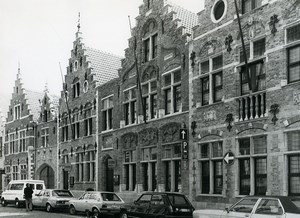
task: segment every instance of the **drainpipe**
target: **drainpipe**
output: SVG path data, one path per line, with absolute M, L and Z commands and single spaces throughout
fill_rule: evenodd
M 98 180 L 99 166 L 99 153 L 100 149 L 99 140 L 98 141 L 99 137 L 99 114 L 98 97 L 98 90 L 99 90 L 96 86 L 96 134 L 95 138 L 97 145 L 96 149 L 95 164 L 95 188 L 97 192 L 99 184 L 98 186 L 99 178 Z

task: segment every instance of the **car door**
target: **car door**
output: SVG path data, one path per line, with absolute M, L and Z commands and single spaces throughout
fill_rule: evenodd
M 38 194 L 34 195 L 33 194 L 32 202 L 34 206 L 40 207 L 43 205 L 41 205 L 43 194 L 44 194 L 44 190 L 40 191 Z
M 78 201 L 76 203 L 75 207 L 77 211 L 80 211 L 84 212 L 86 210 L 90 195 L 90 193 L 86 193 L 81 197 L 80 197 Z
M 271 217 L 281 218 L 285 217 L 282 205 L 278 199 L 262 198 L 259 203 L 254 212 L 252 215 L 253 218 L 273 218 Z
M 135 217 L 146 218 L 150 204 L 152 194 L 143 194 L 139 199 L 132 204 L 129 210 L 129 215 Z
M 258 199 L 256 198 L 244 198 L 232 207 L 226 212 L 225 211 L 222 217 L 234 218 L 245 217 L 251 217 L 253 210 L 258 201 Z
M 153 194 L 150 203 L 150 205 L 147 212 L 148 212 L 147 215 L 148 218 L 154 218 L 158 216 L 158 215 L 162 215 L 165 211 L 166 207 L 166 205 L 162 196 L 162 195 L 157 194 Z
M 101 197 L 96 193 L 90 193 L 88 200 L 86 202 L 86 210 L 92 211 L 93 206 L 95 206 L 99 208 L 100 201 L 97 200 Z
M 47 202 L 50 197 L 50 190 L 45 190 L 42 196 L 41 202 L 41 206 L 45 207 Z

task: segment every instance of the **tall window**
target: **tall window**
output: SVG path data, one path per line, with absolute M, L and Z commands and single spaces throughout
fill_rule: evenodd
M 264 52 L 265 54 L 265 38 L 260 39 L 255 41 L 252 41 L 248 44 L 246 46 L 246 55 L 248 60 L 249 58 L 248 70 L 248 74 L 247 74 L 245 66 L 240 67 L 241 92 L 242 95 L 249 94 L 249 82 L 251 83 L 252 91 L 253 92 L 255 92 L 265 90 L 266 86 L 265 77 Z M 240 61 L 241 63 L 245 62 L 245 60 L 243 52 L 243 48 L 240 48 Z M 250 46 L 251 43 L 252 46 Z
M 44 128 L 46 129 L 42 129 L 41 132 L 42 146 L 43 147 L 48 147 L 49 145 L 49 128 Z
M 110 96 L 102 100 L 102 105 L 103 123 L 103 130 L 107 130 L 112 129 L 112 123 L 113 117 L 112 113 L 113 109 L 113 96 Z
M 201 85 L 201 94 L 202 98 L 201 101 L 202 105 L 206 105 L 217 102 L 222 101 L 223 95 L 223 74 L 222 70 L 223 66 L 223 57 L 224 56 L 221 55 L 214 57 L 200 63 Z
M 17 150 L 15 150 L 16 142 L 15 134 L 13 133 L 9 135 L 9 153 L 12 154 L 17 152 Z
M 300 153 L 296 153 L 300 151 L 300 131 L 291 131 L 293 132 L 289 132 L 286 134 L 287 138 L 287 143 L 288 151 L 293 151 L 294 154 L 289 155 L 288 158 L 288 189 L 289 195 L 300 195 Z
M 80 182 L 82 182 L 84 179 L 84 156 L 85 156 L 84 152 L 80 150 L 80 151 L 76 153 L 76 180 Z
M 124 159 L 125 159 L 123 167 L 125 185 L 125 189 L 129 191 L 134 191 L 136 186 L 136 165 L 137 159 L 136 154 L 136 150 L 128 150 L 124 152 Z
M 242 13 L 246 13 L 252 10 L 261 6 L 262 4 L 262 0 L 242 0 Z
M 67 150 L 65 150 L 67 149 L 63 150 L 62 155 L 62 164 L 66 164 L 69 163 L 69 155 Z
M 48 111 L 46 110 L 44 110 L 43 117 L 43 122 L 48 122 Z
M 158 37 L 157 33 L 155 34 L 150 36 L 143 41 L 144 45 L 144 61 L 147 62 L 150 60 L 155 58 L 156 56 L 157 58 L 158 42 Z
M 27 165 L 26 164 L 22 164 L 21 166 L 20 164 L 20 179 L 22 180 L 26 180 L 27 178 Z
M 18 170 L 18 166 L 13 166 L 13 171 L 12 176 L 13 176 L 12 180 L 18 180 L 18 174 L 19 174 Z
M 239 153 L 238 157 L 239 161 L 239 182 L 240 194 L 243 195 L 255 194 L 258 195 L 265 195 L 267 190 L 267 145 L 266 136 L 256 136 L 254 137 L 242 138 L 238 140 L 239 148 Z M 254 182 L 250 179 L 250 178 L 254 178 Z
M 87 175 L 86 181 L 95 181 L 95 151 L 93 147 L 94 146 L 90 146 L 91 148 L 86 151 L 86 177 Z
M 300 80 L 300 46 L 299 44 L 288 48 L 287 50 L 288 62 L 288 82 L 290 83 L 295 82 Z M 297 24 L 297 25 L 287 28 L 286 33 L 287 38 L 286 40 L 287 44 L 295 42 L 300 40 L 300 24 Z
M 92 109 L 90 108 L 88 109 L 86 109 L 85 112 L 85 118 L 84 122 L 85 128 L 85 136 L 88 136 L 93 134 L 93 127 L 92 118 L 93 120 L 92 115 Z
M 80 82 L 78 78 L 76 78 L 73 83 L 72 85 L 73 93 L 73 98 L 79 97 L 80 93 Z
M 164 96 L 165 104 L 165 115 L 170 114 L 178 112 L 181 112 L 182 108 L 181 89 L 181 74 L 180 70 L 177 70 L 163 76 L 164 82 L 163 88 L 165 97 Z
M 27 151 L 26 140 L 26 131 L 20 131 L 19 136 L 20 134 L 19 141 L 19 152 L 23 152 Z
M 68 117 L 66 116 L 62 118 L 62 141 L 64 142 L 68 141 Z
M 221 141 L 215 141 L 217 142 L 204 143 L 199 145 L 200 156 L 199 159 L 200 169 L 200 173 L 201 181 L 200 179 L 201 193 L 204 194 L 222 194 L 223 188 L 223 145 Z
M 165 191 L 170 192 L 180 192 L 181 190 L 182 183 L 181 182 L 181 155 L 182 157 L 181 148 L 181 144 L 179 143 L 175 143 L 177 144 L 163 145 L 163 157 L 162 159 L 163 163 L 164 177 L 165 187 Z
M 19 119 L 20 119 L 21 115 L 21 106 L 20 105 L 16 105 L 14 108 L 14 120 Z
M 142 166 L 143 186 L 143 190 L 146 191 L 155 191 L 157 188 L 157 172 L 156 168 L 157 152 L 157 148 L 156 146 L 154 147 L 146 147 L 142 149 L 142 162 L 141 160 Z
M 133 124 L 136 123 L 136 88 L 134 88 L 124 91 L 124 99 L 123 106 L 124 104 L 125 121 L 125 125 Z
M 152 119 L 157 117 L 157 82 L 155 78 L 151 78 L 150 81 L 144 82 L 142 85 L 142 91 L 144 107 L 145 112 L 147 120 Z
M 80 125 L 79 112 L 77 111 L 75 111 L 72 118 L 72 135 L 73 139 L 78 139 L 80 136 Z

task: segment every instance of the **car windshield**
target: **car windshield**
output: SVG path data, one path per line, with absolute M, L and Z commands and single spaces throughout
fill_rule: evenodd
M 51 193 L 53 193 L 53 196 L 58 196 L 63 197 L 61 196 L 66 197 L 73 197 L 73 196 L 71 192 L 67 190 L 55 190 Z
M 103 201 L 121 201 L 121 200 L 116 194 L 112 193 L 101 193 L 101 198 L 102 196 Z
M 12 190 L 22 190 L 24 186 L 24 184 L 22 183 L 18 184 L 11 184 L 9 189 Z

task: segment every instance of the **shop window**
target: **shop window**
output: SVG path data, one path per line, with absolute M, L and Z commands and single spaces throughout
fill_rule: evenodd
M 130 150 L 124 152 L 124 157 L 125 161 L 123 167 L 124 172 L 125 190 L 129 191 L 133 191 L 135 190 L 136 182 L 136 160 L 137 162 L 136 155 L 136 150 Z

